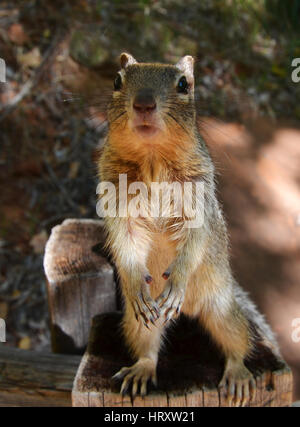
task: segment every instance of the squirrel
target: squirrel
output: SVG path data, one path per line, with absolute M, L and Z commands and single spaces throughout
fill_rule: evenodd
M 247 294 L 236 282 L 230 268 L 228 248 L 228 235 L 221 208 L 216 197 L 214 166 L 205 142 L 198 129 L 194 95 L 194 60 L 192 56 L 185 56 L 175 65 L 152 63 L 138 63 L 129 53 L 122 53 L 120 57 L 121 68 L 114 82 L 114 89 L 108 109 L 108 132 L 98 162 L 99 181 L 114 183 L 116 189 L 120 190 L 119 177 L 126 174 L 129 183 L 142 182 L 150 192 L 151 183 L 174 182 L 204 183 L 204 209 L 203 222 L 200 227 L 186 227 L 186 216 L 158 217 L 135 215 L 105 216 L 104 220 L 107 234 L 107 246 L 115 263 L 120 280 L 124 304 L 122 330 L 129 349 L 136 363 L 117 372 L 113 377 L 122 381 L 120 393 L 124 394 L 131 390 L 133 398 L 139 391 L 142 396 L 146 394 L 148 380 L 157 385 L 156 367 L 166 328 L 181 313 L 199 320 L 225 356 L 224 374 L 218 387 L 225 387 L 229 405 L 244 405 L 254 398 L 256 391 L 256 380 L 243 362 L 255 351 L 255 337 L 258 333 L 265 344 L 280 358 L 278 345 L 269 326 Z M 149 198 L 141 196 L 140 201 L 149 212 Z M 134 196 L 128 193 L 127 206 Z M 122 203 L 117 196 L 116 207 Z

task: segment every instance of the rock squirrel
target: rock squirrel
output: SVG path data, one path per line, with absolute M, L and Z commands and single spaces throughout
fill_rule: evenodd
M 156 367 L 164 332 L 170 323 L 181 312 L 198 320 L 210 334 L 226 357 L 224 374 L 219 386 L 226 387 L 229 404 L 244 405 L 255 395 L 256 380 L 243 363 L 253 350 L 255 334 L 259 334 L 266 345 L 279 356 L 278 347 L 271 330 L 248 296 L 239 286 L 233 277 L 229 263 L 227 230 L 219 204 L 216 197 L 214 166 L 205 143 L 197 128 L 196 111 L 194 97 L 194 59 L 190 56 L 184 56 L 175 66 L 152 63 L 138 63 L 130 54 L 124 53 L 120 55 L 121 68 L 114 82 L 114 90 L 108 110 L 108 134 L 98 161 L 99 181 L 113 183 L 117 191 L 106 199 L 106 203 L 113 203 L 112 197 L 117 195 L 114 207 L 120 208 L 121 202 L 118 192 L 120 188 L 119 176 L 126 176 L 128 184 L 142 182 L 148 191 L 147 196 L 140 190 L 138 208 L 143 207 L 145 214 L 106 215 L 107 244 L 116 266 L 121 284 L 124 303 L 123 332 L 128 346 L 136 362 L 133 366 L 123 368 L 113 377 L 122 380 L 121 392 L 126 393 L 130 387 L 133 397 L 140 391 L 141 395 L 146 395 L 148 379 L 156 385 Z M 198 227 L 186 227 L 187 215 L 151 216 L 149 196 L 153 192 L 152 183 L 204 183 L 203 212 L 203 223 Z M 135 201 L 136 194 L 127 194 L 125 206 Z

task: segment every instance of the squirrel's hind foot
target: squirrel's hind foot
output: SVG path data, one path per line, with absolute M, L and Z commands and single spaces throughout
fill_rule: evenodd
M 224 374 L 222 379 L 219 385 L 219 388 L 225 387 L 227 392 L 227 397 L 229 406 L 244 406 L 255 399 L 256 391 L 256 382 L 251 372 L 247 369 L 242 361 L 238 362 L 230 359 L 227 362 Z
M 144 397 L 147 393 L 147 384 L 150 379 L 155 386 L 157 385 L 156 370 L 156 365 L 154 361 L 149 358 L 144 358 L 140 358 L 135 364 L 130 367 L 124 367 L 111 378 L 118 380 L 123 380 L 120 392 L 123 396 L 124 395 L 129 392 L 129 389 L 132 384 L 131 390 L 131 394 L 133 398 L 137 395 L 140 387 L 140 395 Z

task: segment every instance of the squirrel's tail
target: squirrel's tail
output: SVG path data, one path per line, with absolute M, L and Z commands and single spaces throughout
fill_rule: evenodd
M 268 324 L 264 316 L 260 313 L 255 305 L 249 297 L 247 292 L 242 289 L 236 282 L 234 288 L 234 292 L 235 298 L 238 304 L 241 308 L 245 316 L 248 320 L 255 328 L 255 332 L 259 337 L 262 341 L 263 344 L 271 349 L 273 353 L 278 359 L 282 359 L 277 341 L 275 335 Z

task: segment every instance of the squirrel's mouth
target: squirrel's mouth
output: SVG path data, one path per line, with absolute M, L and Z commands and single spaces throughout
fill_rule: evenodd
M 134 128 L 137 133 L 141 136 L 147 138 L 154 136 L 158 131 L 158 128 L 152 125 L 144 124 L 142 125 L 138 125 Z

